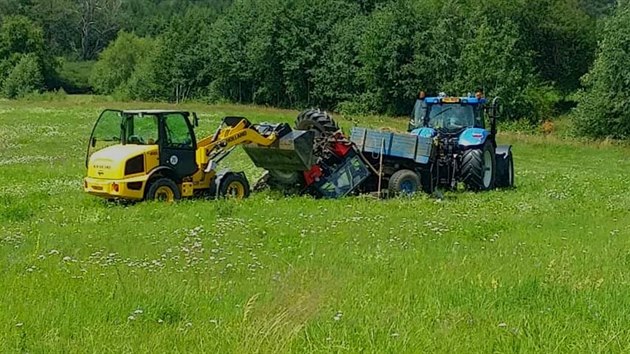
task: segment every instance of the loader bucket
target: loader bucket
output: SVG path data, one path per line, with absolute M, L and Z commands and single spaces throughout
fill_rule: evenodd
M 314 136 L 314 132 L 310 131 L 302 131 L 296 130 L 287 133 L 280 138 L 273 144 L 269 146 L 263 146 L 255 144 L 244 145 L 244 150 L 256 166 L 268 170 L 297 171 L 306 171 L 310 169 L 314 163 L 313 152 Z

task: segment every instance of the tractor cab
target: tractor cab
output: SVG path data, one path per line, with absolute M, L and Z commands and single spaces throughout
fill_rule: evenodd
M 408 130 L 409 131 L 425 127 L 446 132 L 458 132 L 468 128 L 476 128 L 485 129 L 485 123 L 484 115 L 486 99 L 479 97 L 446 97 L 444 94 L 437 97 L 418 98 L 414 106 L 409 125 Z

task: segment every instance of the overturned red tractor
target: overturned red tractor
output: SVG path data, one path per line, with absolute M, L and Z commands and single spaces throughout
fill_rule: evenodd
M 265 146 L 254 144 L 245 145 L 244 149 L 256 166 L 268 170 L 258 184 L 290 193 L 309 194 L 316 197 L 335 198 L 351 194 L 378 192 L 383 191 L 391 195 L 403 193 L 412 193 L 422 190 L 431 192 L 432 164 L 435 159 L 433 139 L 404 133 L 371 130 L 364 128 L 353 128 L 351 137 L 345 136 L 336 123 L 328 113 L 317 109 L 303 111 L 297 118 L 294 131 L 287 123 L 268 125 L 262 124 L 258 125 L 258 131 L 262 136 L 274 133 L 279 137 L 275 145 Z M 286 150 L 286 154 L 278 153 Z

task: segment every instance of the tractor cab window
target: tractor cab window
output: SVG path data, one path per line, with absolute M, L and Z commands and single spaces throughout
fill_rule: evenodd
M 153 145 L 158 143 L 159 132 L 158 127 L 158 116 L 149 114 L 140 114 L 136 115 L 128 116 L 125 123 L 126 141 L 127 144 L 142 145 Z
M 187 118 L 181 114 L 177 113 L 178 114 L 169 114 L 164 117 L 165 142 L 165 146 L 171 148 L 194 149 L 193 140 Z
M 464 128 L 475 126 L 475 113 L 472 106 L 468 105 L 454 104 L 434 104 L 429 109 L 429 126 L 436 129 L 457 130 Z
M 414 129 L 418 127 L 422 126 L 427 109 L 427 106 L 424 100 L 416 100 L 413 111 L 411 121 L 411 128 Z
M 475 105 L 473 108 L 474 112 L 475 122 L 475 127 L 479 128 L 483 128 L 485 127 L 484 114 L 484 110 L 482 105 Z

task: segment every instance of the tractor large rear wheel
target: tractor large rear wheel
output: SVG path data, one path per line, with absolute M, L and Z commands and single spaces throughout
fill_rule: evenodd
M 465 151 L 462 157 L 461 174 L 462 180 L 469 190 L 478 191 L 485 191 L 493 188 L 495 184 L 496 166 L 496 161 L 494 147 L 490 141 L 486 141 L 482 148 L 470 149 Z
M 295 123 L 295 128 L 298 130 L 314 130 L 321 136 L 325 136 L 330 135 L 338 131 L 339 129 L 338 125 L 328 113 L 319 109 L 310 109 L 301 112 L 298 116 Z

